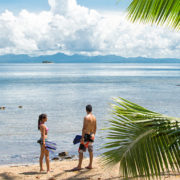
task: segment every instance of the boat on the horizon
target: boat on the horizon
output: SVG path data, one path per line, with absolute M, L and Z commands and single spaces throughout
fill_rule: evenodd
M 55 62 L 49 61 L 42 61 L 42 63 L 53 63 Z

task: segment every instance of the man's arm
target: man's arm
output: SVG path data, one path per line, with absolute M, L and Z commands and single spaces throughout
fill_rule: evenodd
M 82 140 L 84 140 L 85 132 L 86 128 L 86 124 L 87 120 L 85 116 L 84 119 L 82 131 Z
M 96 121 L 96 117 L 95 119 L 95 125 L 94 130 L 94 134 L 96 134 L 97 125 Z

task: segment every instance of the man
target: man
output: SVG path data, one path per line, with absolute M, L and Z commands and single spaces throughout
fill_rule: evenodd
M 92 107 L 91 105 L 87 105 L 86 108 L 87 115 L 84 118 L 84 120 L 82 132 L 82 137 L 79 148 L 79 163 L 77 167 L 73 170 L 81 170 L 81 168 L 83 157 L 83 152 L 86 152 L 86 149 L 88 149 L 90 160 L 89 165 L 85 168 L 90 169 L 92 169 L 93 155 L 93 144 L 96 131 L 96 118 L 92 113 Z

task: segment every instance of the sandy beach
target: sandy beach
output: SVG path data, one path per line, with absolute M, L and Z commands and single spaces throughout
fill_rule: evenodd
M 103 168 L 100 164 L 98 158 L 94 158 L 94 168 L 91 170 L 86 169 L 85 166 L 88 165 L 88 159 L 84 159 L 83 164 L 83 169 L 80 171 L 74 171 L 76 172 L 69 171 L 77 165 L 77 160 L 52 161 L 51 162 L 51 166 L 52 172 L 46 174 L 46 172 L 40 173 L 39 170 L 39 165 L 37 164 L 33 165 L 29 165 L 5 166 L 1 166 L 0 171 L 0 180 L 31 180 L 35 179 L 48 180 L 84 180 L 88 179 L 107 180 L 114 180 L 119 179 L 123 180 L 123 176 L 119 175 L 118 169 L 118 166 L 116 166 L 112 169 Z M 176 173 L 170 173 L 170 176 L 169 174 L 162 176 L 162 179 L 171 180 L 176 180 L 180 179 L 180 174 Z M 145 179 L 146 178 L 141 177 L 143 178 L 137 178 L 141 180 Z M 130 178 L 133 179 L 138 179 L 136 178 Z

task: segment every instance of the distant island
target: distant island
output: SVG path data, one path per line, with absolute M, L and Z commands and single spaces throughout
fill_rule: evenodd
M 54 63 L 51 61 L 42 61 L 42 63 Z
M 12 54 L 2 55 L 0 57 L 0 63 L 53 63 L 51 62 L 56 63 L 180 63 L 180 59 L 170 58 L 155 58 L 135 57 L 127 57 L 129 58 L 113 55 L 109 55 L 101 56 L 103 55 L 93 56 L 80 55 L 76 54 L 72 55 L 67 55 L 62 53 L 58 53 L 53 55 L 31 56 L 23 54 L 17 55 Z

